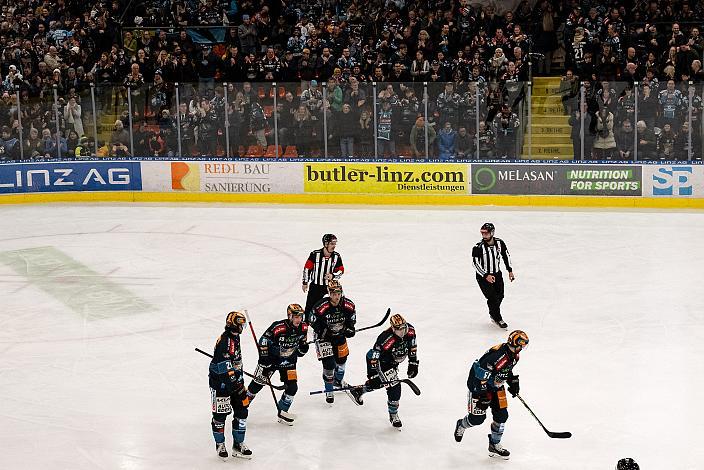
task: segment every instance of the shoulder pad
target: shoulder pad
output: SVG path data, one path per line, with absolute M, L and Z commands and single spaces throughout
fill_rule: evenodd
M 301 330 L 305 333 L 306 333 L 309 327 L 308 323 L 302 322 L 301 325 Z
M 408 336 L 416 336 L 416 332 L 414 327 L 410 324 L 408 324 L 408 328 L 407 333 Z
M 385 339 L 381 345 L 381 346 L 383 350 L 387 350 L 391 348 L 394 344 L 396 341 L 396 336 L 392 334 L 391 336 Z
M 324 300 L 324 302 L 318 305 L 314 312 L 317 314 L 323 314 L 330 308 L 330 304 L 328 300 Z
M 355 305 L 350 299 L 346 298 L 344 298 L 344 303 L 343 303 L 345 307 L 346 308 L 350 310 L 355 310 Z
M 273 329 L 273 331 L 272 331 L 274 335 L 278 335 L 285 332 L 287 329 L 286 325 L 284 324 L 277 324 Z

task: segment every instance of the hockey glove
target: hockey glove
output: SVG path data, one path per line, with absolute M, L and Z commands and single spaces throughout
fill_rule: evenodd
M 309 348 L 309 344 L 305 343 L 301 343 L 303 344 L 300 344 L 298 349 L 297 354 L 300 357 L 302 357 L 308 352 Z
M 349 327 L 344 329 L 344 337 L 347 338 L 351 338 L 355 336 L 356 332 L 354 328 L 349 328 Z
M 378 389 L 383 387 L 382 382 L 380 376 L 377 374 L 374 375 L 369 377 L 366 383 L 367 388 L 372 389 Z
M 409 360 L 408 368 L 407 370 L 407 374 L 408 378 L 412 378 L 416 377 L 418 373 L 418 369 L 419 361 L 417 360 Z
M 519 380 L 519 376 L 517 375 L 510 375 L 507 381 L 509 393 L 514 397 L 519 394 L 520 388 Z
M 477 399 L 476 407 L 481 410 L 487 410 L 491 402 L 491 398 L 488 396 L 484 395 Z

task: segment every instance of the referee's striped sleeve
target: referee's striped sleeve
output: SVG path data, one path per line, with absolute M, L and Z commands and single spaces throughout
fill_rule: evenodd
M 484 255 L 480 246 L 476 245 L 472 251 L 473 263 L 475 270 L 481 277 L 485 277 L 487 273 L 486 269 L 484 267 L 483 259 Z
M 506 245 L 502 239 L 502 257 L 507 270 L 509 273 L 512 272 L 512 268 L 510 256 L 509 252 Z

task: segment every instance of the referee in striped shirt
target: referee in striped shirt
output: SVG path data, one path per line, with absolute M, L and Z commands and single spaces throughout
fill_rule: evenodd
M 337 238 L 334 234 L 325 234 L 322 238 L 323 248 L 311 252 L 303 268 L 302 291 L 307 293 L 307 297 L 305 309 L 306 318 L 310 319 L 311 312 L 313 308 L 327 293 L 327 289 L 328 281 L 332 279 L 339 279 L 344 272 L 344 268 L 341 256 L 335 250 Z
M 487 301 L 490 317 L 500 327 L 506 329 L 507 325 L 503 320 L 500 310 L 500 306 L 504 296 L 504 283 L 500 266 L 502 258 L 511 282 L 515 279 L 507 247 L 504 241 L 494 236 L 495 226 L 491 223 L 484 223 L 480 230 L 483 239 L 473 247 L 472 253 L 473 263 L 476 273 L 476 279 Z

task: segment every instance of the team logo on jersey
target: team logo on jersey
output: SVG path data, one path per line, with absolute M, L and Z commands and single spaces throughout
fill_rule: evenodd
M 200 168 L 198 163 L 172 162 L 171 166 L 172 190 L 193 191 L 200 191 Z
M 394 345 L 395 341 L 395 337 L 393 336 L 392 336 L 384 342 L 382 346 L 383 349 L 386 350 L 390 349 Z

